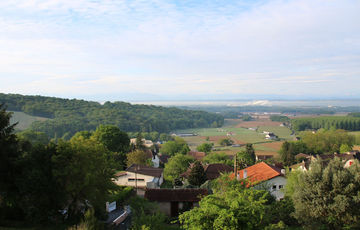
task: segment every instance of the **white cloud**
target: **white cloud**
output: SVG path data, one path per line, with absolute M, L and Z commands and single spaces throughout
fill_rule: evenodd
M 35 79 L 32 84 L 18 84 L 10 87 L 14 92 L 40 90 L 48 94 L 66 92 L 89 92 L 101 94 L 131 91 L 145 93 L 154 88 L 158 89 L 159 94 L 175 94 L 179 92 L 189 94 L 220 94 L 285 93 L 321 93 L 325 95 L 345 87 L 352 92 L 357 92 L 345 86 L 344 80 L 359 82 L 358 77 L 360 70 L 360 23 L 360 2 L 347 0 L 324 1 L 320 0 L 262 1 L 251 3 L 237 2 L 227 2 L 222 6 L 210 1 L 200 5 L 193 1 L 188 1 L 180 6 L 167 1 L 117 1 L 55 0 L 51 1 L 37 0 L 0 1 L 0 66 L 0 80 L 10 75 L 15 76 L 20 82 L 26 78 Z M 7 85 L 1 85 L 0 91 L 10 90 Z

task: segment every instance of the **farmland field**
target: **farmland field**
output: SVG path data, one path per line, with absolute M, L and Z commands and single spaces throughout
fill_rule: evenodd
M 284 140 L 292 140 L 294 136 L 291 136 L 291 130 L 284 126 L 280 126 L 281 122 L 273 122 L 269 120 L 263 119 L 256 121 L 243 122 L 242 120 L 236 119 L 226 119 L 223 127 L 219 128 L 210 128 L 194 129 L 178 130 L 177 133 L 192 133 L 197 136 L 183 137 L 189 145 L 191 149 L 195 150 L 198 145 L 207 142 L 214 143 L 215 152 L 222 152 L 231 155 L 244 149 L 244 147 L 236 147 L 228 146 L 224 147 L 219 145 L 218 141 L 225 138 L 229 138 L 235 142 L 233 143 L 243 145 L 247 143 L 252 143 L 257 154 L 262 155 L 272 155 L 276 156 Z M 267 131 L 275 133 L 283 141 L 278 141 L 266 140 L 263 131 Z M 246 126 L 258 128 L 256 130 L 252 130 L 245 128 Z
M 48 118 L 33 116 L 26 114 L 22 112 L 11 112 L 13 113 L 11 118 L 10 120 L 11 124 L 18 122 L 18 123 L 15 128 L 15 129 L 20 130 L 24 130 L 30 127 L 31 124 L 36 121 L 43 121 L 48 119 Z

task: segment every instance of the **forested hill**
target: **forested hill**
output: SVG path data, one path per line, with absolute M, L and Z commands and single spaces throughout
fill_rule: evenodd
M 162 133 L 177 129 L 208 127 L 220 127 L 223 123 L 224 119 L 221 115 L 200 111 L 184 110 L 171 107 L 164 107 L 148 105 L 133 105 L 129 103 L 121 102 L 107 102 L 102 105 L 101 103 L 74 99 L 64 99 L 52 97 L 36 96 L 26 96 L 15 94 L 0 94 L 0 103 L 5 103 L 8 111 L 21 111 L 31 115 L 52 118 L 45 121 L 39 121 L 35 122 L 31 125 L 31 129 L 47 133 L 51 137 L 55 137 L 71 136 L 78 131 L 87 130 L 94 130 L 99 124 L 110 124 L 118 126 L 121 130 L 131 132 L 143 131 L 144 132 L 151 132 L 155 131 Z

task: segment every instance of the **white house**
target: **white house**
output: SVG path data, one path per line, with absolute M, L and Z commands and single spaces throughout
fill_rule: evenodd
M 159 168 L 155 168 L 147 166 L 143 166 L 134 164 L 125 170 L 126 171 L 118 172 L 115 176 L 117 177 L 115 181 L 116 184 L 123 186 L 130 186 L 139 188 L 143 189 L 148 188 L 159 188 L 160 186 L 163 182 L 163 169 Z
M 274 140 L 278 138 L 274 133 L 268 133 L 270 134 L 266 134 L 265 138 L 269 140 Z
M 248 179 L 248 187 L 253 187 L 256 189 L 265 189 L 269 191 L 277 200 L 284 198 L 284 194 L 283 189 L 286 185 L 287 181 L 285 175 L 285 170 L 269 165 L 264 162 L 259 163 L 242 170 L 239 170 L 237 174 L 237 179 Z

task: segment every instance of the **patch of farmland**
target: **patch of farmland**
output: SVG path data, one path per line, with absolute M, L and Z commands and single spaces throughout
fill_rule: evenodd
M 265 120 L 249 121 L 243 121 L 236 125 L 237 128 L 249 128 L 263 126 L 281 126 L 279 125 L 283 123 L 281 122 L 276 122 L 263 119 Z
M 29 115 L 22 112 L 18 112 L 12 111 L 12 116 L 10 120 L 10 123 L 13 124 L 17 122 L 19 123 L 15 126 L 15 129 L 20 130 L 24 130 L 30 127 L 31 124 L 36 121 L 44 121 L 50 119 L 48 118 L 33 116 Z
M 277 141 L 279 142 L 272 142 L 260 144 L 258 145 L 264 147 L 264 150 L 277 151 L 279 151 L 283 143 L 284 142 L 279 141 L 281 142 Z
M 283 139 L 289 140 L 293 140 L 293 137 L 291 135 L 291 131 L 288 127 L 282 126 L 260 126 L 257 131 L 260 132 L 267 131 L 272 132 L 280 138 Z
M 200 128 L 196 129 L 191 129 L 177 130 L 173 132 L 178 133 L 191 133 L 195 134 L 199 136 L 221 136 L 226 135 L 227 132 L 222 128 Z
M 223 127 L 234 127 L 240 123 L 241 122 L 243 121 L 240 119 L 226 119 L 225 118 Z

